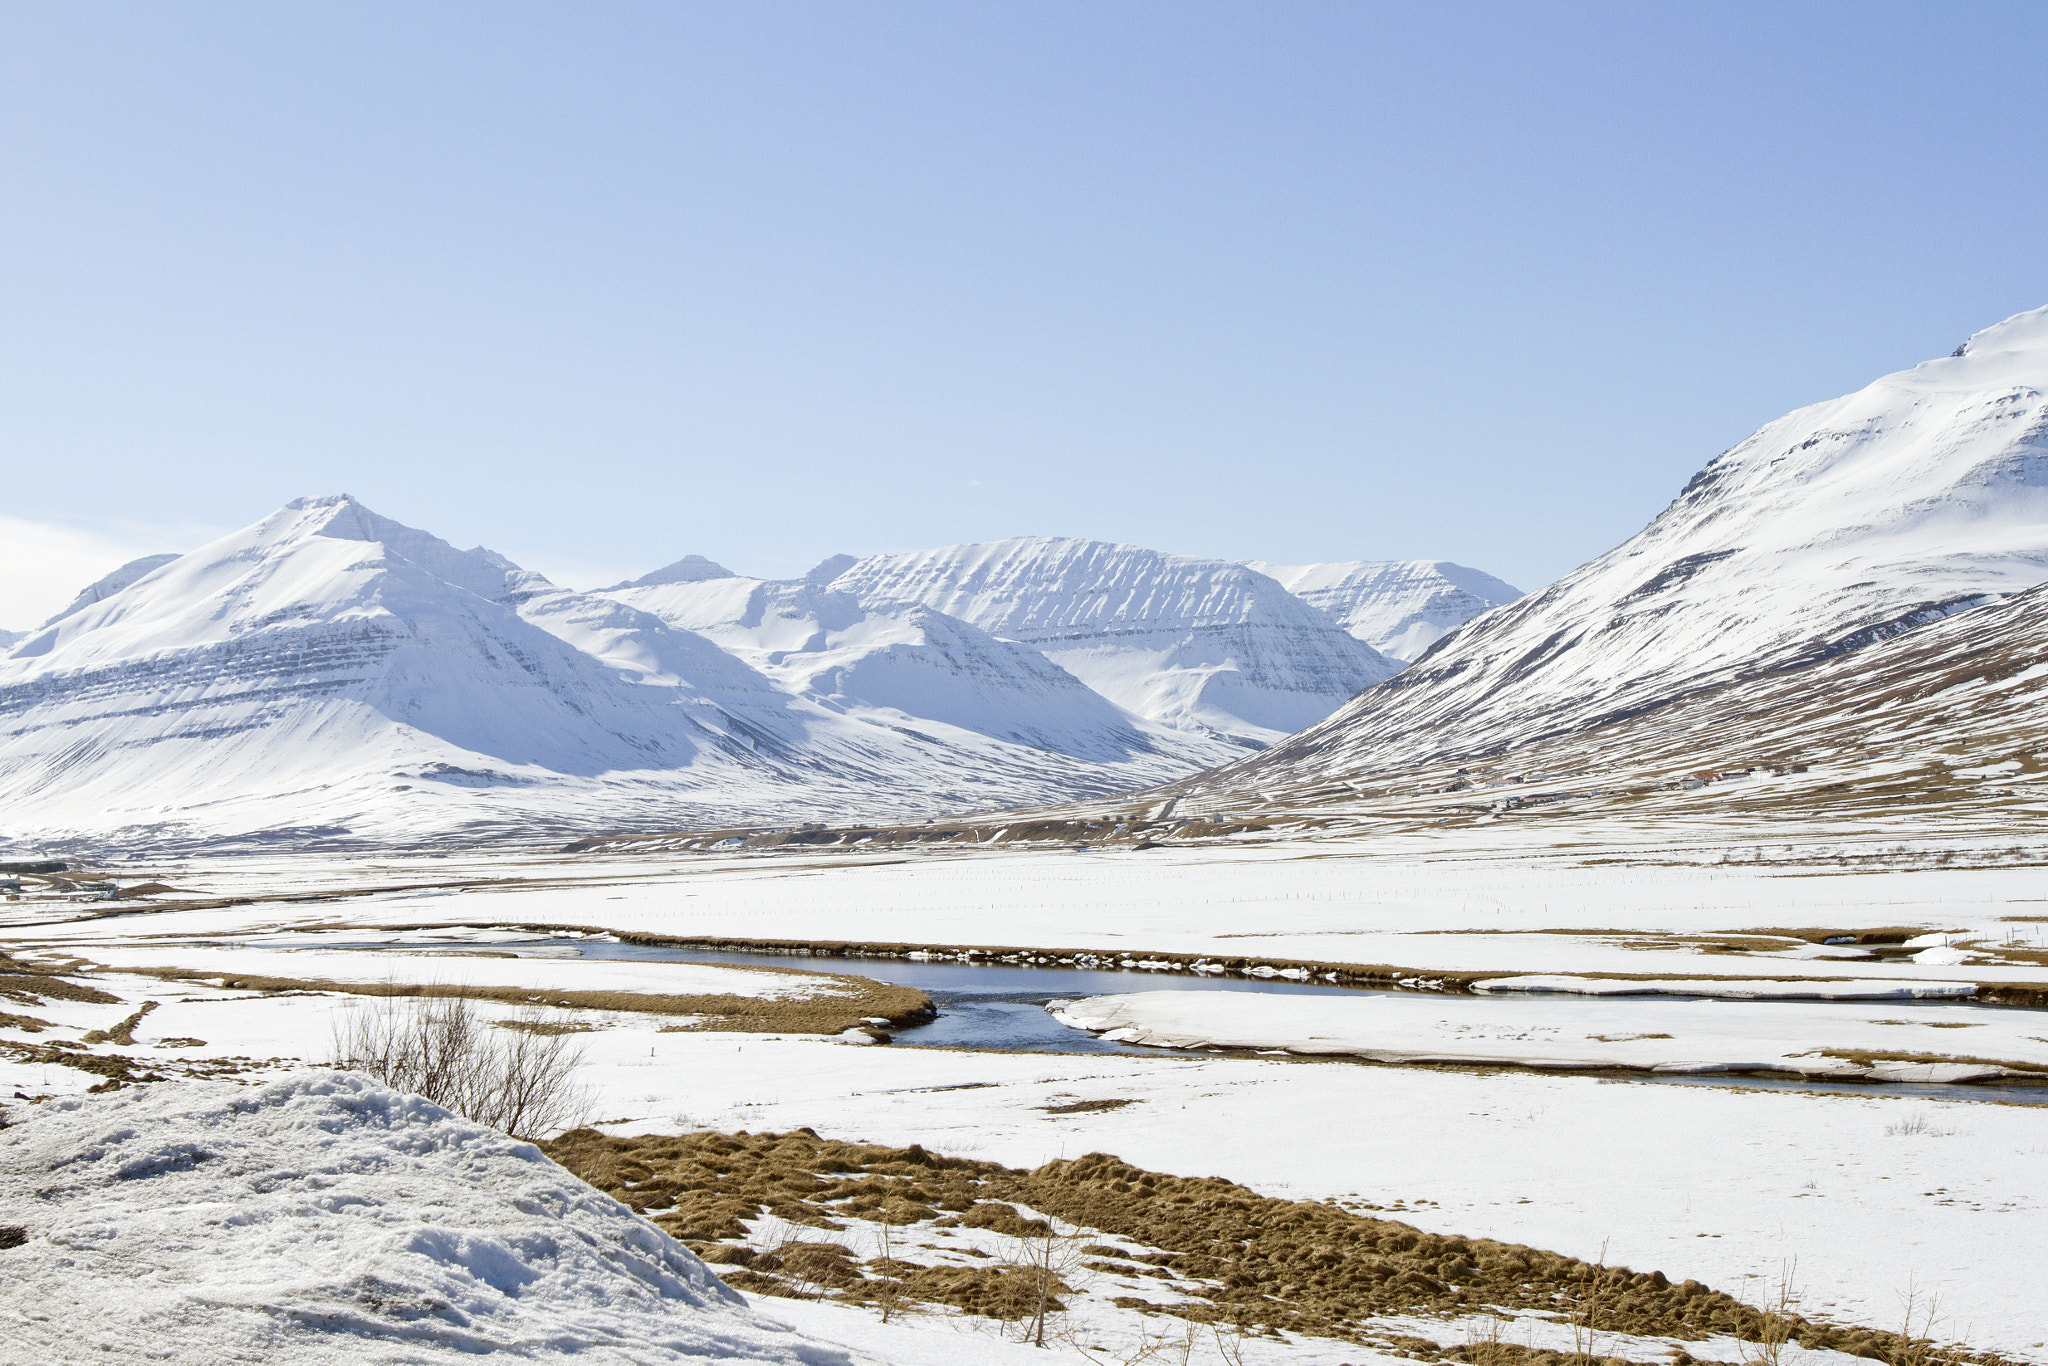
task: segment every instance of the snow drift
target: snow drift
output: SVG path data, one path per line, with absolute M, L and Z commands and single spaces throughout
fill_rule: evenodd
M 328 1072 L 255 1087 L 188 1082 L 43 1103 L 0 1134 L 0 1224 L 22 1227 L 26 1241 L 0 1252 L 0 1332 L 19 1360 L 271 1361 L 457 1362 L 496 1352 L 524 1360 L 634 1364 L 725 1361 L 848 1366 L 857 1359 L 754 1312 L 686 1249 L 618 1203 L 561 1170 L 535 1148 L 353 1075 Z

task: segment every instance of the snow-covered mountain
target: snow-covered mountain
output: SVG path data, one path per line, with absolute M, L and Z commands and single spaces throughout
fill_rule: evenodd
M 1539 593 L 1491 610 L 1448 635 L 1412 667 L 1254 761 L 1215 777 L 1215 785 L 1256 787 L 1326 775 L 1363 775 L 1426 762 L 1488 756 L 1636 719 L 1696 696 L 1809 667 L 2048 580 L 2048 310 L 2040 308 L 1981 331 L 1953 354 L 1883 378 L 1853 394 L 1790 413 L 1709 463 L 1643 532 Z
M 729 821 L 872 818 L 1105 792 L 1171 779 L 1237 751 L 1123 714 L 1037 653 L 915 605 L 873 610 L 817 586 L 674 574 L 608 595 L 571 593 L 485 549 L 460 550 L 340 497 L 305 499 L 200 550 L 95 584 L 76 605 L 0 658 L 0 833 L 87 837 L 405 840 L 449 832 L 554 833 Z M 756 616 L 701 612 L 733 648 L 631 600 L 738 588 L 762 601 Z
M 1318 720 L 1360 689 L 1392 676 L 1401 667 L 1266 576 L 1242 565 L 1089 540 L 1027 537 L 905 554 L 869 556 L 844 569 L 829 586 L 866 604 L 919 603 L 1007 640 L 1029 645 L 1125 711 L 1165 725 L 1262 745 Z
M 1295 595 L 1335 617 L 1346 630 L 1384 654 L 1405 663 L 1414 661 L 1441 637 L 1483 611 L 1519 599 L 1521 591 L 1486 573 L 1447 561 L 1410 560 L 1406 561 L 1353 561 L 1289 566 L 1247 560 L 1247 567 L 1271 577 Z

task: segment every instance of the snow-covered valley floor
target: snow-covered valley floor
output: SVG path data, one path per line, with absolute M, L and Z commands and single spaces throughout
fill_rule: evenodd
M 166 1076 L 234 1070 L 248 1083 L 327 1058 L 336 1022 L 365 998 L 315 985 L 419 981 L 530 988 L 543 1007 L 560 992 L 794 996 L 830 990 L 800 975 L 578 958 L 572 930 L 817 943 L 1011 947 L 1383 966 L 1415 974 L 1566 978 L 1588 988 L 1684 983 L 1879 984 L 1892 1000 L 1741 1006 L 1692 999 L 1648 1005 L 1722 1021 L 1778 1009 L 1760 1038 L 1785 1053 L 1915 1035 L 1910 1053 L 2040 1059 L 2048 1018 L 2037 1010 L 1902 1000 L 1995 982 L 2016 989 L 2048 984 L 2048 895 L 2037 867 L 1885 871 L 1601 861 L 1600 850 L 1498 847 L 1487 850 L 1350 842 L 1134 852 L 577 859 L 559 855 L 137 861 L 119 876 L 181 889 L 132 902 L 0 902 L 0 948 L 39 965 L 82 960 L 108 969 L 71 974 L 118 1001 L 35 998 L 2 1004 L 0 1096 L 79 1096 L 104 1076 L 49 1060 L 54 1040 Z M 1940 1334 L 2021 1359 L 2048 1362 L 2048 1302 L 2037 1291 L 2048 1250 L 2048 1107 L 1922 1098 L 1877 1085 L 1853 1093 L 1674 1085 L 1593 1077 L 1218 1055 L 1051 1055 L 851 1045 L 828 1035 L 672 1029 L 688 1016 L 572 1006 L 604 1134 L 797 1130 L 1025 1167 L 1105 1151 L 1150 1171 L 1229 1178 L 1265 1195 L 1342 1202 L 1446 1235 L 1500 1239 L 1754 1296 L 1794 1257 L 1806 1314 L 1896 1328 L 1905 1295 L 1941 1297 Z M 763 1299 L 764 1313 L 891 1361 L 1002 1361 L 1026 1351 L 951 1315 L 880 1325 L 871 1309 Z M 1579 1035 L 1685 1033 L 1667 1026 L 1603 1029 L 1589 1010 L 1641 1021 L 1641 1001 L 1412 995 L 1357 998 L 1426 1006 L 1439 1019 L 1463 1006 L 1557 1012 Z M 369 929 L 473 925 L 465 957 L 335 949 Z M 1284 1048 L 1290 1011 L 1327 997 L 1251 998 L 1210 992 Z M 1366 1348 L 1253 1343 L 1246 1360 L 1359 1361 Z M 79 1041 L 116 1028 L 152 999 L 129 1044 Z M 291 992 L 226 987 L 240 975 L 301 980 Z M 1999 1044 L 1924 1045 L 1941 1024 Z M 859 974 L 857 958 L 801 962 L 801 968 Z M 147 966 L 194 974 L 173 980 L 126 971 Z M 1694 1357 L 1737 1360 L 1695 1342 Z

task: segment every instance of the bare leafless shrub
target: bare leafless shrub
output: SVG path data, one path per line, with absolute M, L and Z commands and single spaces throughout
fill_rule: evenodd
M 396 1089 L 417 1095 L 476 1122 L 519 1136 L 539 1135 L 575 1126 L 589 1112 L 589 1094 L 572 1082 L 582 1051 L 566 1036 L 533 1028 L 493 1029 L 480 1020 L 473 1002 L 459 995 L 428 997 L 387 997 L 352 1012 L 334 1028 L 332 1064 L 367 1074 Z M 541 1024 L 539 1009 L 528 1009 L 515 1024 Z
M 1074 1275 L 1082 1261 L 1084 1238 L 1078 1233 L 1060 1233 L 1047 1221 L 1025 1220 L 1025 1230 L 1013 1239 L 1003 1262 L 1022 1276 L 1024 1299 L 1020 1324 L 1022 1340 L 1043 1349 L 1050 1317 L 1065 1310 L 1057 1295 L 1072 1291 L 1064 1278 Z
M 1785 1345 L 1793 1340 L 1800 1322 L 1796 1310 L 1799 1298 L 1795 1283 L 1797 1260 L 1790 1259 L 1782 1263 L 1776 1283 L 1766 1280 L 1761 1288 L 1757 1305 L 1760 1317 L 1755 1340 L 1742 1342 L 1740 1351 L 1746 1366 L 1781 1366 Z
M 1489 1310 L 1466 1328 L 1467 1345 L 1472 1362 L 1477 1366 L 1505 1366 L 1515 1353 L 1513 1345 L 1507 1341 L 1508 1318 L 1494 1310 Z

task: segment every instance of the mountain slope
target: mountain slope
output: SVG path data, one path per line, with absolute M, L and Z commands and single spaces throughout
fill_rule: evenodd
M 1446 633 L 1485 610 L 1514 601 L 1522 592 L 1492 576 L 1448 561 L 1361 561 L 1292 565 L 1247 561 L 1246 566 L 1270 577 L 1301 599 L 1328 612 L 1350 633 L 1392 658 L 1411 663 Z
M 960 619 L 998 637 L 1031 646 L 1129 713 L 1173 727 L 1216 734 L 1245 745 L 1264 745 L 1319 718 L 1364 687 L 1391 676 L 1400 667 L 1265 576 L 1241 565 L 1087 540 L 1031 537 L 862 559 L 830 583 L 867 604 L 915 602 Z
M 1479 616 L 1448 636 L 1400 676 L 1363 694 L 1330 718 L 1216 781 L 1220 784 L 1268 784 L 1492 755 L 1642 716 L 1696 694 L 1808 667 L 2048 580 L 2048 308 L 1981 331 L 1954 355 L 1885 377 L 1856 393 L 1788 414 L 1710 463 L 1642 533 L 1536 594 Z

